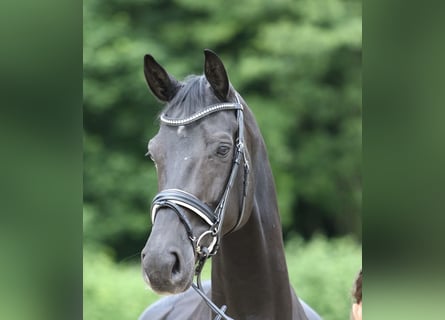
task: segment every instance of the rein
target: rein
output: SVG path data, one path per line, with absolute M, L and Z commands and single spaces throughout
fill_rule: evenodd
M 218 205 L 214 211 L 197 197 L 187 192 L 177 189 L 167 189 L 160 192 L 153 198 L 151 213 L 152 222 L 153 224 L 160 208 L 170 208 L 175 212 L 183 225 L 192 244 L 193 249 L 197 256 L 197 262 L 195 266 L 195 275 L 197 279 L 196 284 L 192 282 L 192 286 L 207 304 L 217 315 L 214 320 L 234 320 L 224 313 L 227 308 L 224 304 L 220 309 L 206 296 L 202 288 L 201 281 L 201 272 L 207 259 L 216 254 L 219 248 L 222 230 L 221 225 L 224 220 L 226 209 L 227 199 L 232 188 L 240 166 L 242 161 L 244 167 L 243 190 L 241 211 L 235 226 L 230 232 L 237 230 L 244 218 L 247 189 L 247 181 L 249 170 L 249 165 L 245 154 L 243 108 L 237 96 L 236 95 L 237 103 L 222 103 L 210 106 L 204 110 L 184 119 L 175 119 L 169 118 L 163 114 L 160 117 L 161 122 L 169 126 L 180 126 L 187 125 L 205 117 L 210 114 L 226 110 L 236 110 L 237 114 L 238 132 L 236 143 L 236 148 L 230 175 L 223 194 Z M 183 208 L 187 209 L 198 216 L 209 225 L 209 229 L 197 237 L 193 233 L 191 225 L 184 212 Z M 201 244 L 205 236 L 212 236 L 212 241 L 207 247 Z

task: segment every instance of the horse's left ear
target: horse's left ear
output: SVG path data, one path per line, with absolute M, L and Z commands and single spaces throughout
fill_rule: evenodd
M 221 101 L 226 101 L 228 96 L 229 88 L 229 80 L 223 63 L 219 57 L 212 51 L 208 49 L 204 49 L 205 59 L 205 64 L 204 68 L 205 76 L 208 81 L 213 89 L 215 93 Z

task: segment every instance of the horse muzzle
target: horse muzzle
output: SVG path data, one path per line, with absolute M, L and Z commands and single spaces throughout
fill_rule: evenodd
M 167 216 L 174 213 L 167 209 L 162 209 L 167 211 L 162 214 L 157 222 L 153 227 L 151 234 L 144 248 L 141 253 L 141 260 L 143 276 L 144 280 L 149 284 L 152 289 L 158 293 L 165 294 L 174 294 L 182 292 L 188 289 L 192 283 L 194 272 L 195 256 L 192 247 L 186 237 L 187 237 L 179 221 L 176 221 L 168 223 L 163 223 L 164 218 L 168 222 Z

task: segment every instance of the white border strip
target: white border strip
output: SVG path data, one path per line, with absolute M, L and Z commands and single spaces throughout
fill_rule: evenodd
M 209 226 L 213 226 L 213 223 L 204 213 L 190 205 L 184 202 L 176 200 L 168 200 L 178 205 L 186 208 L 192 211 L 203 219 Z M 156 205 L 153 206 L 152 211 L 151 218 L 152 216 L 152 223 L 153 225 L 156 217 L 156 215 L 158 210 L 157 209 L 161 206 L 156 204 Z

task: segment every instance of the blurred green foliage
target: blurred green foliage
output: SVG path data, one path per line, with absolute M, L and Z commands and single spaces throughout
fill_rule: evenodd
M 291 237 L 286 246 L 286 253 L 290 278 L 293 286 L 300 297 L 320 314 L 324 319 L 339 320 L 349 319 L 349 314 L 352 303 L 351 294 L 353 282 L 361 266 L 361 247 L 351 237 L 345 237 L 328 240 L 322 236 L 317 236 L 307 243 L 300 238 Z M 111 255 L 96 248 L 86 248 L 84 258 L 84 270 L 88 270 L 84 275 L 84 319 L 93 320 L 107 319 L 112 320 L 132 320 L 138 317 L 146 307 L 160 298 L 143 282 L 140 266 L 132 263 L 114 263 Z M 206 265 L 203 275 L 203 279 L 210 279 L 210 265 Z
M 150 227 L 148 213 L 150 201 L 157 191 L 155 171 L 151 163 L 144 158 L 147 142 L 158 130 L 156 118 L 161 106 L 149 93 L 143 76 L 142 61 L 144 54 L 150 53 L 172 74 L 181 79 L 191 73 L 202 74 L 204 48 L 211 48 L 223 59 L 234 87 L 241 93 L 253 111 L 266 141 L 276 183 L 281 216 L 285 235 L 296 232 L 307 238 L 318 232 L 330 237 L 351 234 L 361 239 L 361 50 L 361 2 L 357 0 L 282 0 L 270 2 L 247 0 L 242 3 L 229 1 L 169 0 L 165 1 L 115 0 L 92 0 L 84 3 L 84 237 L 86 242 L 99 242 L 113 248 L 120 258 L 130 255 L 142 248 Z

